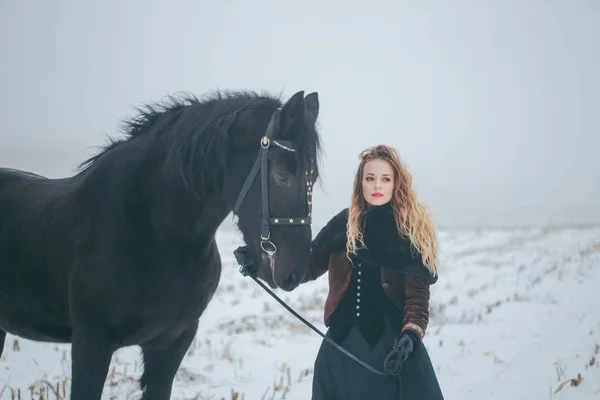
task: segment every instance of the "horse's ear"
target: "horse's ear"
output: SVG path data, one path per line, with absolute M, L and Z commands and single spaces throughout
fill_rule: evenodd
M 319 106 L 318 93 L 314 92 L 307 95 L 304 100 L 307 117 L 313 125 L 315 123 L 319 113 Z
M 282 123 L 281 127 L 284 134 L 289 131 L 292 126 L 294 125 L 304 117 L 305 110 L 304 97 L 304 91 L 300 91 L 296 93 L 283 105 L 281 113 L 281 119 Z

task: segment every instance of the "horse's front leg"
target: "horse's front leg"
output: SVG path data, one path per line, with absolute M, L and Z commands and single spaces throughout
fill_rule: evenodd
M 5 342 L 6 334 L 7 333 L 1 330 L 0 331 L 0 357 L 2 356 Z
M 106 336 L 101 333 L 101 330 L 90 326 L 74 326 L 72 341 L 72 372 L 71 395 L 70 400 L 101 400 L 102 393 L 105 381 L 107 376 L 112 354 L 114 350 Z
M 184 356 L 195 336 L 198 326 L 198 320 L 193 325 L 186 329 L 176 336 L 165 334 L 141 346 L 143 355 L 144 367 L 144 371 L 141 378 L 141 387 L 144 392 L 141 400 L 169 400 L 171 396 L 173 380 Z

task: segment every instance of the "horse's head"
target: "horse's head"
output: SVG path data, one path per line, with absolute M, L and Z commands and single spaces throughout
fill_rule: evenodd
M 254 261 L 258 266 L 258 277 L 265 281 L 273 288 L 278 287 L 288 291 L 296 288 L 305 275 L 308 266 L 311 240 L 312 196 L 313 186 L 318 177 L 317 160 L 319 140 L 315 125 L 319 110 L 318 94 L 314 93 L 305 96 L 303 90 L 293 96 L 280 108 L 260 117 L 260 135 L 253 134 L 252 153 L 236 159 L 237 168 L 232 168 L 228 175 L 236 189 L 233 199 L 233 211 L 239 217 L 238 224 Z M 246 116 L 240 115 L 239 124 L 257 124 L 257 113 L 248 112 Z

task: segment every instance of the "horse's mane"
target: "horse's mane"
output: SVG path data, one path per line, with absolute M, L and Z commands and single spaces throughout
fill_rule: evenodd
M 121 132 L 124 136 L 118 139 L 109 136 L 107 144 L 101 148 L 100 152 L 81 163 L 78 167 L 82 172 L 100 161 L 103 156 L 124 143 L 149 134 L 149 141 L 157 140 L 164 133 L 169 132 L 170 137 L 167 152 L 167 163 L 178 172 L 187 187 L 194 191 L 191 181 L 194 169 L 207 170 L 223 169 L 227 166 L 229 154 L 226 143 L 230 128 L 239 113 L 251 106 L 262 106 L 274 110 L 282 106 L 281 97 L 252 91 L 212 91 L 200 99 L 191 94 L 184 93 L 177 96 L 167 96 L 160 101 L 146 104 L 135 108 L 139 114 L 123 122 Z M 316 158 L 320 146 L 318 134 L 314 131 L 298 137 L 299 161 L 303 166 L 313 162 L 315 170 L 318 166 Z M 206 188 L 207 180 L 215 174 L 200 174 L 207 177 L 200 177 L 199 187 Z
M 214 114 L 222 114 L 246 107 L 251 100 L 270 100 L 277 107 L 281 107 L 281 100 L 267 95 L 259 95 L 255 92 L 245 91 L 215 91 L 208 94 L 201 100 L 193 94 L 185 93 L 166 96 L 161 100 L 144 104 L 140 106 L 134 107 L 138 114 L 122 121 L 121 134 L 125 136 L 119 139 L 108 135 L 108 143 L 95 155 L 87 159 L 77 166 L 81 171 L 88 168 L 108 151 L 121 144 L 150 131 L 162 121 L 180 116 L 185 117 L 194 117 L 199 128 L 209 120 L 214 118 Z M 191 106 L 199 106 L 195 115 L 182 115 L 183 111 Z M 208 108 L 212 108 L 212 112 L 207 112 Z M 179 123 L 185 124 L 185 120 Z

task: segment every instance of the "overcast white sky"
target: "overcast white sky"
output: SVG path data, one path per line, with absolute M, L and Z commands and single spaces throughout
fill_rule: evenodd
M 440 225 L 507 224 L 538 224 L 552 222 L 600 222 L 600 158 L 595 157 L 600 150 L 600 2 L 595 0 L 460 1 L 320 1 L 224 1 L 106 0 L 101 2 L 22 0 L 0 0 L 0 165 L 26 169 L 52 177 L 72 176 L 74 166 L 88 156 L 134 112 L 133 106 L 184 90 L 198 95 L 216 88 L 270 90 L 290 95 L 298 90 L 319 91 L 321 104 L 320 125 L 324 139 L 323 188 L 314 194 L 314 218 L 327 218 L 347 205 L 359 150 L 381 142 L 396 146 L 411 169 L 421 198 L 433 208 Z

